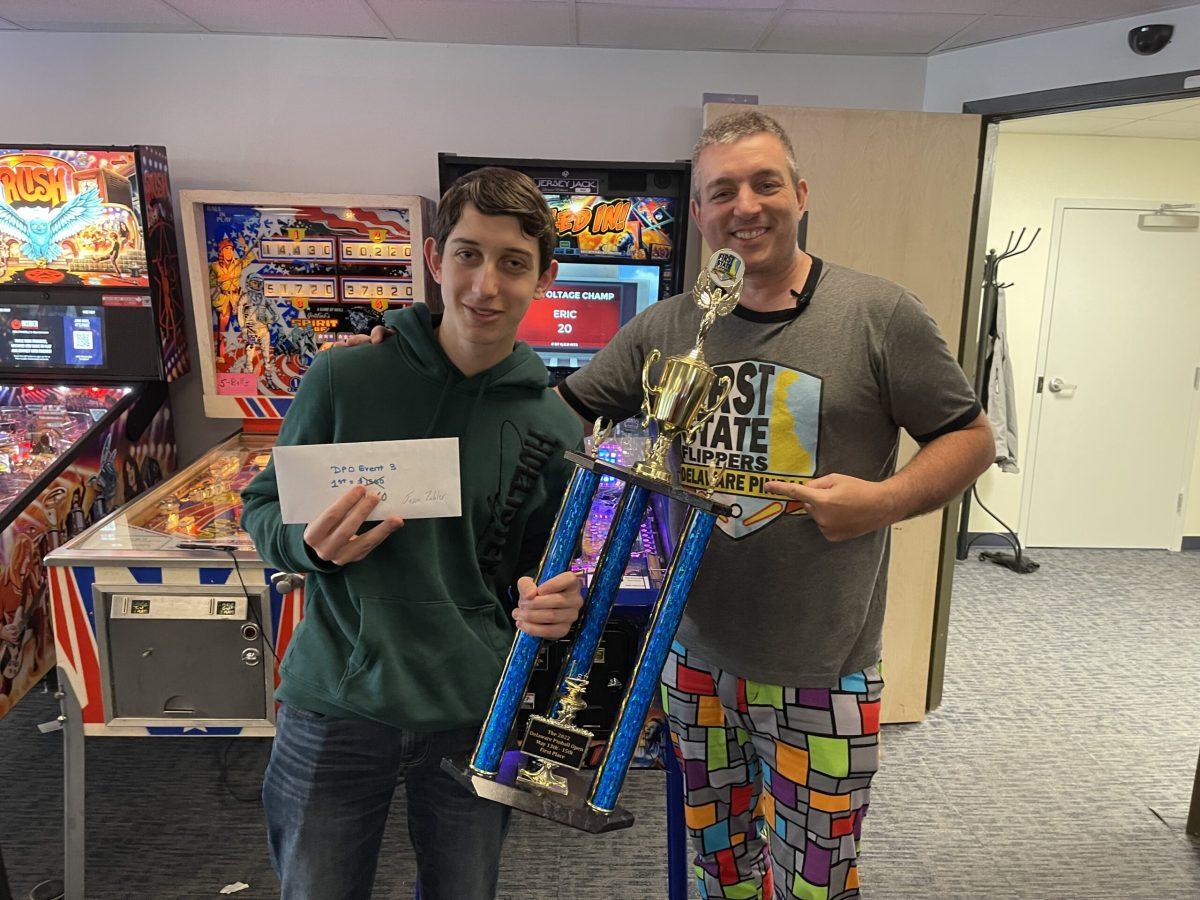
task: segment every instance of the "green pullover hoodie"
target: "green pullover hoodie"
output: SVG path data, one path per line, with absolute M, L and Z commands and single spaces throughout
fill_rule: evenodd
M 509 588 L 538 564 L 571 471 L 562 452 L 582 445 L 582 428 L 574 413 L 548 389 L 548 372 L 524 342 L 495 366 L 468 379 L 450 362 L 435 339 L 436 322 L 422 303 L 388 316 L 398 333 L 384 343 L 319 353 L 305 375 L 280 431 L 278 445 L 447 437 L 459 438 L 462 517 L 410 520 L 361 561 L 339 567 L 320 560 L 303 541 L 304 526 L 282 524 L 273 463 L 244 489 L 242 522 L 264 560 L 279 570 L 306 573 L 304 616 L 286 650 L 276 699 L 333 716 L 366 718 L 401 728 L 429 731 L 467 727 L 483 721 L 513 636 Z

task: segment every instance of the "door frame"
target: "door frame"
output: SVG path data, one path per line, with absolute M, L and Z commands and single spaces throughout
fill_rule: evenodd
M 982 283 L 995 165 L 995 154 L 1000 122 L 1012 119 L 1173 99 L 1200 98 L 1199 68 L 1176 72 L 980 99 L 964 103 L 961 112 L 982 115 L 983 121 L 976 213 L 972 234 L 960 337 L 959 362 L 967 373 L 974 372 L 977 361 L 981 292 L 977 287 Z M 947 509 L 943 522 L 943 547 L 935 601 L 932 643 L 926 706 L 929 711 L 940 707 L 943 690 L 954 569 L 962 499 L 958 497 Z
M 1034 379 L 1044 378 L 1050 346 L 1050 338 L 1065 214 L 1069 209 L 1098 210 L 1156 211 L 1162 201 L 1107 200 L 1097 199 L 1060 199 L 1056 199 L 1051 233 Z M 1017 531 L 1019 536 L 1028 535 L 1035 472 L 1037 461 L 1038 436 L 1045 392 L 1035 390 L 1031 411 L 1026 456 L 1028 462 L 1022 484 L 1020 515 Z M 1200 421 L 1200 391 L 1193 391 L 1189 415 L 1189 437 L 1186 442 L 1179 485 L 1186 498 L 1190 486 L 1192 463 L 1195 455 L 1197 425 Z M 1168 549 L 1178 551 L 1182 543 L 1184 524 L 1184 518 L 1181 513 L 1177 518 Z

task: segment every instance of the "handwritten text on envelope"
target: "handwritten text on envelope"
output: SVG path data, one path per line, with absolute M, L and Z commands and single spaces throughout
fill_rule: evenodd
M 461 516 L 461 499 L 458 438 L 363 442 L 275 447 L 273 452 L 283 523 L 304 524 L 311 522 L 335 500 L 358 484 L 383 497 L 368 518 L 374 522 L 395 514 L 409 519 Z

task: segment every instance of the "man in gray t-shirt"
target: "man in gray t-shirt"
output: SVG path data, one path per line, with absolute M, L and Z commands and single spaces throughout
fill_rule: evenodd
M 770 896 L 771 887 L 790 896 L 846 897 L 858 895 L 856 844 L 877 759 L 881 640 L 886 588 L 888 525 L 940 507 L 964 490 L 993 460 L 994 440 L 971 387 L 923 305 L 900 286 L 811 257 L 796 247 L 797 225 L 808 195 L 786 134 L 769 116 L 746 111 L 706 128 L 695 150 L 692 213 L 709 246 L 736 250 L 747 262 L 741 304 L 711 330 L 704 347 L 707 361 L 733 381 L 727 402 L 676 462 L 683 485 L 703 488 L 716 470 L 718 499 L 734 507 L 734 516 L 719 522 L 697 576 L 663 680 L 665 701 L 687 786 L 687 817 L 696 847 L 697 872 L 707 897 Z M 688 294 L 654 305 L 625 326 L 591 363 L 562 382 L 560 394 L 582 417 L 622 420 L 639 412 L 643 361 L 657 347 L 664 357 L 691 349 L 701 316 Z M 899 427 L 923 445 L 917 456 L 896 474 Z

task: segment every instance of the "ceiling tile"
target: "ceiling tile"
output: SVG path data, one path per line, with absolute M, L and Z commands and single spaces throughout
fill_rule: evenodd
M 983 14 L 1002 11 L 1002 7 L 1008 5 L 1002 0 L 788 0 L 787 7 L 795 10 L 849 13 L 968 13 Z
M 68 31 L 121 31 L 176 32 L 202 31 L 202 27 L 158 0 L 122 0 L 110 3 L 93 0 L 0 0 L 0 16 L 22 27 L 37 30 Z
M 1190 100 L 1186 100 L 1168 104 L 1155 104 L 1157 106 L 1170 108 L 1157 113 L 1153 116 L 1153 121 L 1188 123 L 1200 123 L 1200 101 Z
M 572 45 L 574 41 L 571 31 L 568 3 L 557 0 L 528 0 L 521 2 L 506 0 L 463 2 L 455 0 L 370 0 L 371 5 L 396 38 L 407 40 L 446 43 L 473 43 L 515 45 Z
M 1200 122 L 1169 122 L 1158 119 L 1148 119 L 1135 122 L 1125 122 L 1103 133 L 1107 136 L 1138 137 L 1169 139 L 1200 139 Z
M 1133 121 L 1172 113 L 1200 103 L 1200 98 L 1174 101 L 1162 101 L 1150 103 L 1138 102 L 1115 105 L 1080 111 L 1070 115 L 1097 115 L 1109 118 Z
M 1157 113 L 1167 111 L 1158 109 L 1158 104 L 1134 103 L 1109 106 L 1089 111 L 1089 112 L 1111 118 L 1131 121 L 1146 118 Z
M 978 19 L 976 14 L 929 14 L 907 15 L 887 13 L 856 13 L 792 11 L 784 14 L 763 44 L 761 49 L 788 52 L 845 54 L 926 54 Z
M 1190 5 L 1196 0 L 1052 0 L 942 0 L 789 0 L 788 5 L 790 9 L 847 12 L 940 13 L 982 13 L 1016 16 L 1050 17 L 1092 21 L 1137 15 L 1147 12 Z
M 367 6 L 364 0 L 247 0 L 169 0 L 174 7 L 212 31 L 236 33 L 375 37 L 390 37 L 389 33 Z
M 937 49 L 945 50 L 1074 25 L 1079 23 L 1081 19 L 1014 16 L 986 16 L 971 24 Z
M 606 3 L 580 2 L 577 6 L 579 44 L 584 45 L 655 49 L 709 50 L 752 50 L 775 13 L 770 11 L 701 9 L 620 6 Z
M 1110 129 L 1128 124 L 1127 120 L 1074 113 L 1056 115 L 1040 116 L 1000 123 L 1001 134 L 1014 133 L 1094 135 L 1103 133 Z
M 630 7 L 678 8 L 699 9 L 777 10 L 781 5 L 781 0 L 649 0 L 598 0 L 606 5 Z M 581 3 L 589 0 L 580 0 Z
M 1051 12 L 1055 15 L 1072 16 L 1078 15 L 1085 16 L 1093 21 L 1116 18 L 1136 16 L 1145 13 L 1182 7 L 1194 4 L 1196 0 L 1053 0 L 1053 4 L 1041 0 L 1016 0 L 1005 5 L 1011 7 L 1001 12 L 1032 14 Z M 1011 9 L 1014 5 L 1020 9 Z

